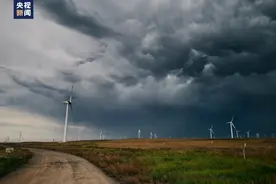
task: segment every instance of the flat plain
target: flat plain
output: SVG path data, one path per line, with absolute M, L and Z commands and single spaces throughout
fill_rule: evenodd
M 207 139 L 126 139 L 124 140 L 81 141 L 62 143 L 53 142 L 43 143 L 37 143 L 33 142 L 25 143 L 24 146 L 59 151 L 68 153 L 82 157 L 99 167 L 102 171 L 122 184 L 145 184 L 149 183 L 164 184 L 246 184 L 276 184 L 276 139 L 217 139 L 213 140 Z M 246 159 L 244 159 L 243 152 L 244 143 L 246 143 Z

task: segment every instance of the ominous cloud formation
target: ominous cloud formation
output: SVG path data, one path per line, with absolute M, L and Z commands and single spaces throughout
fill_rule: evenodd
M 58 0 L 41 0 L 36 2 L 35 20 L 12 20 L 12 4 L 6 0 L 1 10 L 2 27 L 0 31 L 1 46 L 0 55 L 0 103 L 6 107 L 12 106 L 54 118 L 62 125 L 64 108 L 61 102 L 68 96 L 71 84 L 75 83 L 74 119 L 71 123 L 84 126 L 94 130 L 104 129 L 110 137 L 118 137 L 119 135 L 136 136 L 137 127 L 141 129 L 144 137 L 148 137 L 149 131 L 155 131 L 160 136 L 199 137 L 208 136 L 208 127 L 213 124 L 217 137 L 229 137 L 228 127 L 225 123 L 234 115 L 236 128 L 244 132 L 250 129 L 254 132 L 268 135 L 276 131 L 276 13 L 276 1 L 272 0 L 143 0 L 104 0 Z

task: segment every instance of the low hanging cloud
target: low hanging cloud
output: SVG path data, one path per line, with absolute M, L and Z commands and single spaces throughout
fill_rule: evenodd
M 276 85 L 275 80 L 276 60 L 276 3 L 272 0 L 222 0 L 169 0 L 163 1 L 147 0 L 121 1 L 107 0 L 103 1 L 75 0 L 42 0 L 36 3 L 34 20 L 13 20 L 11 16 L 12 2 L 6 1 L 1 7 L 3 27 L 0 37 L 2 45 L 0 65 L 1 76 L 0 83 L 1 104 L 5 106 L 17 105 L 29 112 L 34 112 L 44 116 L 49 115 L 62 124 L 64 113 L 63 100 L 68 97 L 72 84 L 75 84 L 74 97 L 74 123 L 98 130 L 103 129 L 114 137 L 118 135 L 135 136 L 139 127 L 145 135 L 154 129 L 160 137 L 171 135 L 185 137 L 209 136 L 207 129 L 212 123 L 217 131 L 217 136 L 225 137 L 229 135 L 225 123 L 235 114 L 236 127 L 242 131 L 249 129 L 268 134 L 275 130 L 275 113 Z
M 49 117 L 40 116 L 39 114 L 35 114 L 27 112 L 25 112 L 21 109 L 2 107 L 0 109 L 1 120 L 0 123 L 1 130 L 0 135 L 0 140 L 18 141 L 19 137 L 19 133 L 21 132 L 23 137 L 25 141 L 30 140 L 45 140 L 52 141 L 53 138 L 59 139 L 62 131 L 62 127 L 60 123 Z

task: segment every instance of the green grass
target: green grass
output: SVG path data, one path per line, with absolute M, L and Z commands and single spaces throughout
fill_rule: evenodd
M 275 180 L 276 170 L 276 164 L 266 162 L 256 159 L 249 159 L 245 160 L 237 157 L 233 157 L 217 155 L 210 152 L 202 151 L 188 151 L 180 153 L 171 152 L 151 152 L 144 155 L 145 160 L 144 161 L 151 164 L 151 177 L 155 180 L 161 181 L 165 183 L 180 184 L 184 183 L 191 184 L 201 183 L 220 184 L 233 184 L 237 183 L 242 184 L 252 183 L 256 184 L 273 183 L 273 176 Z
M 4 148 L 2 147 L 0 147 L 0 178 L 15 170 L 20 167 L 24 164 L 28 162 L 28 160 L 32 157 L 32 153 L 27 150 L 18 148 L 16 148 L 14 152 L 10 154 L 9 155 L 4 152 Z
M 276 183 L 276 162 L 274 158 L 275 150 L 266 150 L 262 152 L 248 149 L 248 157 L 245 161 L 241 154 L 237 152 L 242 150 L 230 149 L 204 149 L 166 150 L 148 149 L 150 150 L 134 149 L 102 148 L 88 142 L 81 144 L 77 143 L 56 144 L 52 143 L 43 145 L 35 144 L 32 147 L 50 149 L 65 152 L 82 157 L 86 159 L 100 168 L 108 175 L 123 184 L 148 184 L 152 183 L 161 184 L 272 184 Z

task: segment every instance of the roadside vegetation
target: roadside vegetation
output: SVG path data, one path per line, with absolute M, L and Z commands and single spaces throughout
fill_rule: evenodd
M 0 145 L 0 178 L 17 169 L 23 165 L 28 162 L 28 160 L 32 157 L 32 153 L 28 150 L 19 148 L 15 148 L 13 153 L 6 153 L 5 151 L 5 147 Z
M 174 147 L 173 143 L 169 144 L 165 144 L 168 148 L 150 148 L 156 146 L 156 144 L 164 145 L 164 141 L 159 140 L 144 140 L 144 145 L 148 145 L 146 149 L 139 146 L 139 148 L 117 148 L 119 143 L 115 141 L 74 142 L 62 143 L 30 143 L 26 146 L 47 149 L 69 153 L 78 156 L 82 157 L 99 167 L 109 176 L 115 179 L 122 184 L 148 184 L 152 183 L 161 184 L 249 184 L 276 184 L 276 154 L 275 140 L 270 140 L 262 143 L 259 148 L 255 145 L 247 149 L 247 158 L 243 159 L 242 148 L 236 146 L 222 147 L 212 143 L 213 146 L 203 146 L 201 142 L 198 146 L 182 147 Z M 138 144 L 138 140 L 132 140 L 129 145 L 133 145 Z M 143 144 L 142 139 L 139 144 Z M 122 144 L 126 143 L 122 140 Z

